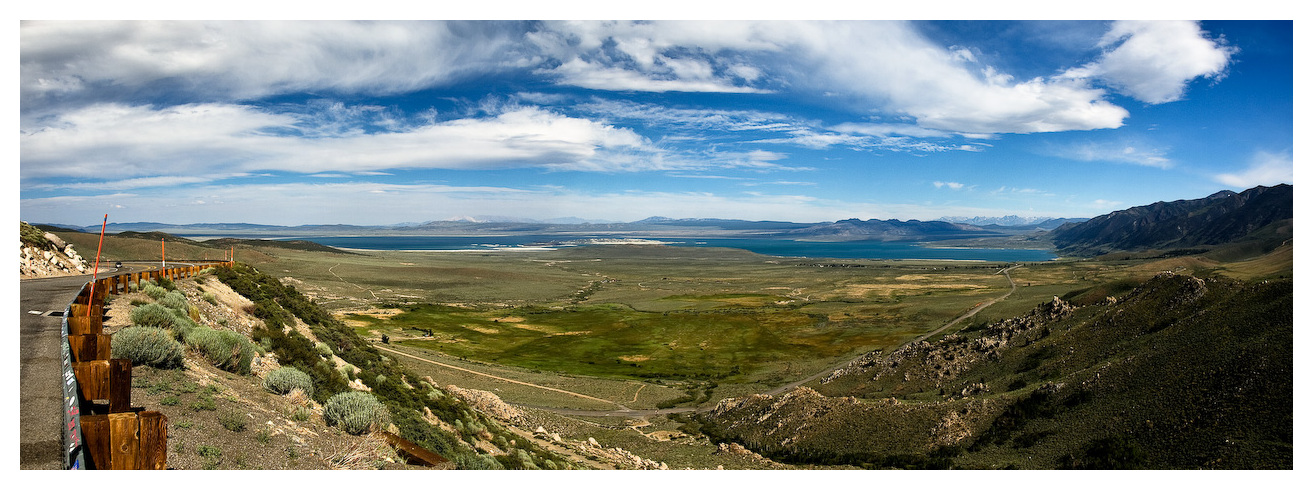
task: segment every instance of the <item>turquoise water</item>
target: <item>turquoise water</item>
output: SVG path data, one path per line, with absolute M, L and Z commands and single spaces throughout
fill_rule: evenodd
M 1057 257 L 1049 251 L 1032 249 L 937 248 L 906 242 L 857 241 L 853 242 L 825 242 L 754 238 L 673 238 L 654 236 L 625 236 L 629 238 L 659 241 L 671 246 L 722 247 L 742 249 L 769 256 L 854 259 L 918 259 L 977 260 L 1007 262 L 1028 262 L 1052 260 Z M 491 251 L 533 247 L 559 248 L 569 246 L 608 246 L 604 245 L 579 245 L 571 243 L 580 240 L 618 238 L 614 236 L 519 235 L 515 236 L 339 236 L 298 238 L 334 247 L 371 250 L 420 250 L 435 251 L 470 250 Z

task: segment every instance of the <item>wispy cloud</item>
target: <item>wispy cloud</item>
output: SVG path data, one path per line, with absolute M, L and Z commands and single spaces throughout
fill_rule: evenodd
M 1124 203 L 1121 201 L 1100 199 L 1096 199 L 1090 203 L 1090 208 L 1097 210 L 1114 210 L 1120 208 Z
M 966 187 L 963 183 L 953 182 L 936 181 L 932 184 L 937 188 L 942 188 L 946 187 L 952 190 L 961 190 Z
M 1294 184 L 1294 168 L 1291 152 L 1272 153 L 1260 151 L 1254 154 L 1246 168 L 1236 173 L 1226 173 L 1215 175 L 1214 180 L 1223 184 L 1234 187 L 1240 190 L 1260 185 L 1273 185 L 1283 183 Z
M 710 66 L 694 61 L 686 64 L 702 65 L 707 73 L 690 79 L 679 77 L 684 70 L 677 69 L 682 65 L 666 58 L 660 65 L 666 68 L 655 73 L 650 70 L 643 72 L 610 66 L 597 62 L 586 61 L 576 58 L 552 68 L 538 70 L 538 73 L 558 77 L 558 83 L 592 89 L 618 91 L 671 92 L 761 93 L 766 91 L 749 87 L 736 86 L 729 80 L 710 77 Z
M 1168 157 L 1169 148 L 1155 146 L 1145 141 L 1135 141 L 1124 140 L 1105 142 L 1090 142 L 1061 146 L 1051 146 L 1043 150 L 1047 155 L 1079 161 L 1124 163 L 1165 169 L 1174 167 L 1175 162 Z
M 1044 190 L 1032 188 L 1021 188 L 1005 186 L 1001 186 L 989 193 L 993 195 L 1003 197 L 1011 196 L 1016 198 L 1025 199 L 1032 199 L 1036 197 L 1055 197 L 1056 194 Z
M 160 192 L 22 199 L 24 211 L 48 217 L 49 221 L 76 224 L 87 220 L 83 216 L 66 214 L 84 208 L 114 209 L 113 219 L 124 221 L 191 221 L 187 216 L 203 215 L 224 216 L 227 220 L 288 225 L 315 223 L 378 224 L 379 215 L 398 222 L 432 220 L 434 208 L 448 215 L 500 215 L 539 219 L 567 216 L 626 221 L 646 218 L 655 210 L 686 217 L 742 217 L 746 219 L 778 219 L 800 221 L 823 221 L 836 216 L 872 216 L 875 210 L 871 205 L 824 199 L 806 195 L 751 192 L 728 194 L 705 192 L 592 192 L 553 188 L 470 187 L 435 185 L 405 185 L 366 183 L 291 183 L 275 184 L 206 186 L 190 189 L 166 189 Z

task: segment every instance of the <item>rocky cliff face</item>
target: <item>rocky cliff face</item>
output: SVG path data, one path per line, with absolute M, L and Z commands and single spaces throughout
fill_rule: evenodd
M 20 238 L 20 278 L 78 275 L 90 272 L 91 266 L 78 253 L 73 247 L 52 233 L 42 232 L 23 223 L 24 232 Z M 30 228 L 41 234 L 38 239 L 33 239 L 34 233 L 25 228 Z

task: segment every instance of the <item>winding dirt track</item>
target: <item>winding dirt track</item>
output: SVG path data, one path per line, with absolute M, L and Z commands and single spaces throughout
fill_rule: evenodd
M 377 349 L 418 360 L 424 362 L 440 366 L 502 381 L 560 393 L 590 400 L 616 405 L 621 411 L 630 412 L 630 409 L 616 402 L 565 390 L 530 383 L 497 376 L 468 369 L 427 359 L 382 346 L 374 345 Z
M 634 410 L 614 401 L 602 399 L 565 390 L 533 384 L 479 372 L 419 357 L 376 345 L 378 349 L 415 359 L 424 362 L 498 380 L 565 394 L 586 399 L 617 405 L 617 410 L 592 410 L 568 409 L 527 405 L 520 405 L 526 407 L 540 409 L 568 416 L 622 416 L 636 418 L 643 418 L 651 416 L 690 412 L 700 410 L 694 407 L 681 407 L 675 408 Z M 994 274 L 1003 274 L 1009 281 L 1010 289 L 1007 293 L 981 303 L 937 329 L 917 337 L 904 344 L 921 341 L 939 334 L 965 320 L 972 317 L 982 310 L 1008 297 L 1016 291 L 1016 283 L 1010 276 L 1009 271 L 1023 266 L 1016 265 L 998 271 Z M 846 366 L 855 359 L 848 359 L 809 376 L 773 389 L 762 394 L 774 396 L 787 392 Z

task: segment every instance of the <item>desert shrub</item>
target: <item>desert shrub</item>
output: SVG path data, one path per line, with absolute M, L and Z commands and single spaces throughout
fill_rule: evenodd
M 173 280 L 167 277 L 162 277 L 158 279 L 159 286 L 169 291 L 176 290 L 176 286 Z
M 145 304 L 133 309 L 130 318 L 133 324 L 137 326 L 153 327 L 170 329 L 174 328 L 177 316 L 167 308 L 158 304 Z
M 53 244 L 45 237 L 45 231 L 36 227 L 20 221 L 20 238 L 22 242 L 30 246 L 41 249 L 53 248 Z
M 134 365 L 146 365 L 162 368 L 173 368 L 182 366 L 183 348 L 174 338 L 172 332 L 163 328 L 140 326 L 133 326 L 122 329 L 112 336 L 111 345 L 112 356 L 116 358 L 123 358 L 131 360 Z
M 268 374 L 263 381 L 263 386 L 266 390 L 280 395 L 289 393 L 295 389 L 300 389 L 308 396 L 312 396 L 314 391 L 313 382 L 310 376 L 297 368 L 289 366 L 284 366 Z
M 228 409 L 219 414 L 219 418 L 220 424 L 225 428 L 234 432 L 241 432 L 245 430 L 247 426 L 247 416 L 236 409 Z
M 203 394 L 198 395 L 196 399 L 190 407 L 194 411 L 198 412 L 203 411 L 213 411 L 217 410 L 217 404 L 211 395 L 202 393 Z
M 198 351 L 215 366 L 228 371 L 240 374 L 251 374 L 251 362 L 254 356 L 254 348 L 249 338 L 241 334 L 229 331 L 215 330 L 204 327 L 198 327 L 185 334 L 184 339 L 188 346 Z
M 187 311 L 189 305 L 185 296 L 181 292 L 176 291 L 172 291 L 157 299 L 157 303 L 168 308 L 185 312 Z
M 338 426 L 348 434 L 359 435 L 383 428 L 390 422 L 387 408 L 369 393 L 354 391 L 347 391 L 331 396 L 324 406 L 324 416 L 326 424 L 330 426 Z
M 354 365 L 348 364 L 344 364 L 338 368 L 339 373 L 346 379 L 349 381 L 356 379 L 355 374 L 357 369 Z
M 209 292 L 205 292 L 202 296 L 203 300 L 213 305 L 217 305 L 217 300 L 214 294 Z
M 167 289 L 160 287 L 152 283 L 148 283 L 142 288 L 142 292 L 153 299 L 158 301 L 167 295 L 168 291 Z
M 457 469 L 466 470 L 499 470 L 506 469 L 495 459 L 489 455 L 473 453 L 474 452 L 462 452 L 455 455 L 452 459 Z
M 202 327 L 190 318 L 179 313 L 175 312 L 174 315 L 173 326 L 173 330 L 176 336 L 181 339 L 185 339 L 191 332 Z
M 315 350 L 322 356 L 327 358 L 331 358 L 334 354 L 332 348 L 327 344 L 323 342 L 317 342 L 314 346 Z

